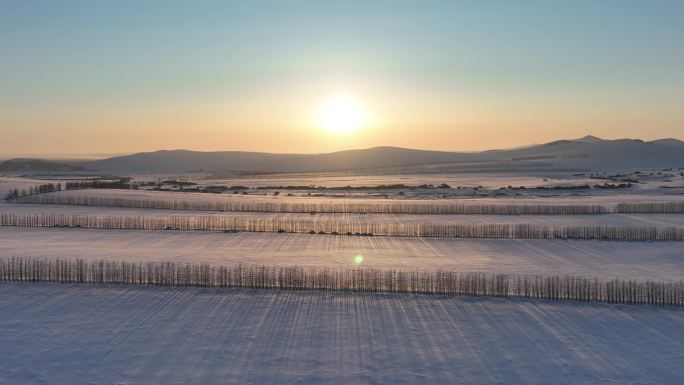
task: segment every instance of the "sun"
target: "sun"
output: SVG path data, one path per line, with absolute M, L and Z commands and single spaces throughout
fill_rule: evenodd
M 367 124 L 368 118 L 366 113 L 360 102 L 354 98 L 346 95 L 336 95 L 324 101 L 321 105 L 318 111 L 317 118 L 318 125 L 336 134 L 345 134 L 353 132 L 363 127 Z

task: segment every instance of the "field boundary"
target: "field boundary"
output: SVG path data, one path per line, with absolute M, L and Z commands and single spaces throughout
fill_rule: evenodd
M 639 304 L 684 307 L 684 281 L 672 282 L 639 281 L 614 279 L 610 280 L 572 276 L 514 275 L 473 272 L 462 273 L 450 271 L 427 272 L 367 269 L 363 268 L 346 269 L 263 266 L 240 264 L 229 266 L 159 262 L 136 263 L 117 261 L 88 261 L 81 259 L 37 259 L 14 257 L 0 259 L 0 282 L 55 283 L 71 284 L 194 287 L 238 287 L 258 289 L 297 290 L 317 290 L 350 292 L 449 295 L 539 299 L 559 301 L 600 302 L 637 305 Z

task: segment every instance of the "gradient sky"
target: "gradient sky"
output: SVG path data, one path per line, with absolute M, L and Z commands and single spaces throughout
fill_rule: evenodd
M 105 154 L 180 148 L 200 150 L 243 150 L 310 153 L 385 145 L 444 150 L 476 150 L 516 146 L 590 134 L 608 138 L 634 137 L 639 138 L 684 137 L 684 1 L 630 0 L 550 1 L 196 1 L 0 0 L 0 155 L 39 154 Z M 318 105 L 328 97 L 342 93 L 355 96 L 373 118 L 369 125 L 351 135 L 334 134 L 318 127 L 314 118 Z

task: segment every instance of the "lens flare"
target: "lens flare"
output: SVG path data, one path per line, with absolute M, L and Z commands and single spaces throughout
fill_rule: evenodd
M 354 261 L 356 265 L 360 265 L 363 261 L 364 259 L 363 255 L 359 255 L 361 254 L 357 255 L 356 256 L 354 260 Z

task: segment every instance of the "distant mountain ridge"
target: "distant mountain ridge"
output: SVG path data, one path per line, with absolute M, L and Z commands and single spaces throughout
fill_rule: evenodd
M 684 142 L 674 139 L 663 139 L 647 142 L 636 139 L 603 140 L 590 134 L 582 138 L 571 140 L 560 140 L 539 145 L 505 150 L 492 150 L 480 152 L 455 152 L 420 150 L 385 146 L 366 149 L 348 150 L 322 154 L 279 154 L 244 152 L 198 152 L 182 150 L 142 153 L 92 162 L 86 166 L 93 169 L 111 171 L 168 172 L 197 171 L 290 172 L 332 171 L 405 167 L 422 168 L 464 169 L 473 170 L 479 169 L 571 169 L 612 170 L 669 167 L 684 167 Z
M 61 162 L 50 161 L 38 159 L 24 158 L 16 158 L 0 162 L 0 171 L 10 171 L 14 172 L 21 171 L 50 171 L 54 172 L 59 171 L 78 171 L 83 170 L 82 166 Z
M 613 171 L 652 168 L 675 168 L 684 167 L 684 142 L 670 138 L 655 140 L 646 142 L 638 139 L 605 140 L 591 135 L 582 138 L 569 140 L 559 140 L 543 144 L 519 148 L 476 152 L 456 152 L 421 150 L 385 146 L 366 149 L 349 150 L 320 154 L 287 154 L 235 151 L 204 152 L 185 150 L 160 150 L 79 163 L 84 169 L 115 173 L 166 173 L 199 171 L 210 172 L 295 172 L 336 171 L 370 169 L 405 168 L 419 172 L 423 170 L 466 171 L 478 171 L 572 170 Z M 39 165 L 50 167 L 49 163 Z

